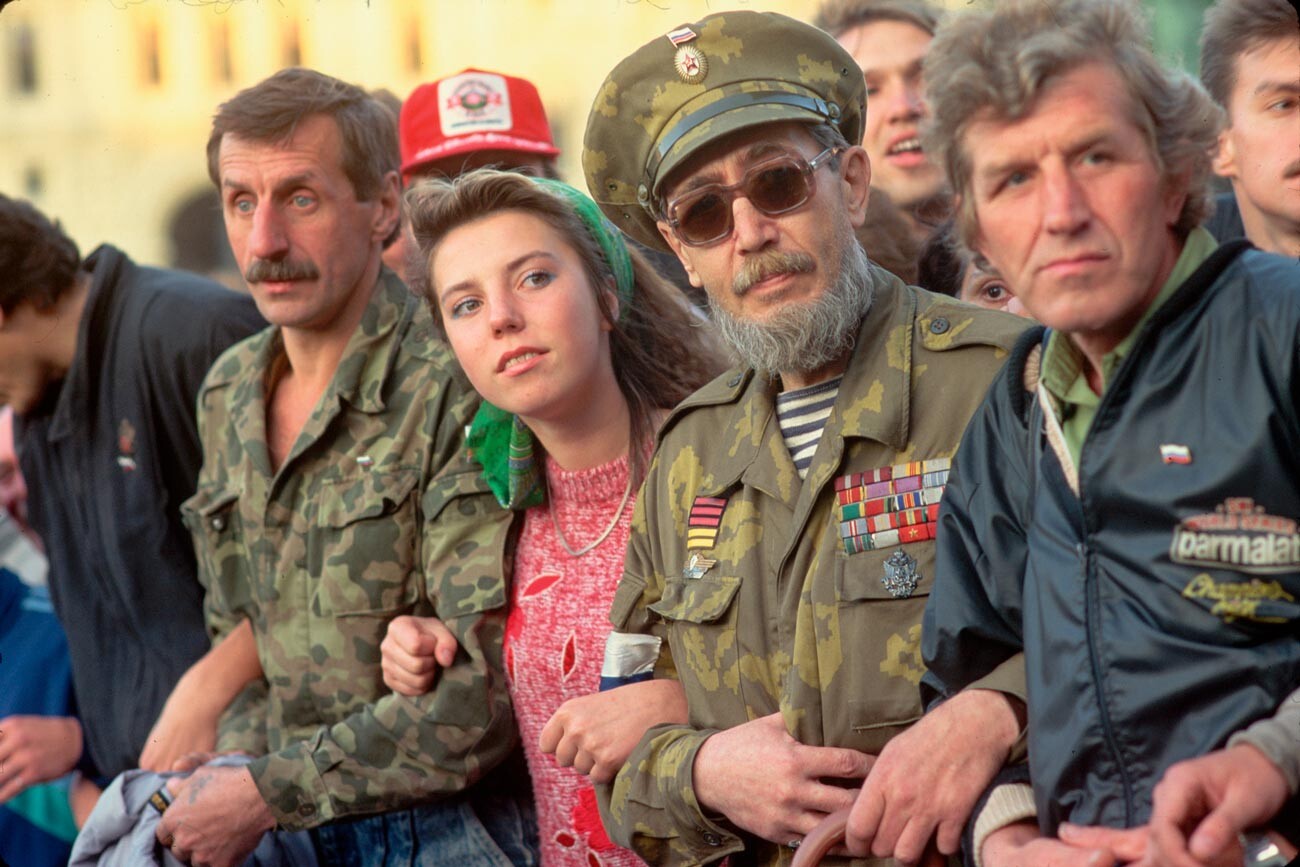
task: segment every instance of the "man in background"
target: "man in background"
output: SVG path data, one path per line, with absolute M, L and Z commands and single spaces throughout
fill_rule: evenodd
M 905 217 L 918 245 L 950 211 L 951 199 L 943 169 L 925 152 L 920 131 L 929 114 L 924 95 L 923 63 L 940 18 L 940 12 L 926 0 L 827 0 L 818 10 L 812 23 L 831 34 L 852 56 L 862 70 L 866 84 L 867 106 L 862 142 L 872 166 L 872 186 L 884 191 Z M 866 249 L 871 250 L 870 238 L 861 238 Z
M 27 515 L 49 558 L 49 593 L 67 635 L 77 703 L 85 735 L 84 754 L 72 757 L 89 776 L 106 778 L 138 765 L 149 734 L 174 686 L 209 651 L 194 556 L 178 507 L 193 491 L 201 457 L 193 410 L 200 383 L 218 353 L 264 324 L 250 300 L 195 275 L 140 266 L 118 249 L 103 244 L 84 259 L 63 229 L 28 203 L 0 195 L 0 402 L 13 408 L 16 449 L 28 489 Z
M 1227 126 L 1220 135 L 1214 165 L 1215 172 L 1232 183 L 1232 198 L 1219 203 L 1226 213 L 1214 217 L 1219 222 L 1233 217 L 1233 198 L 1245 236 L 1260 249 L 1295 258 L 1300 256 L 1300 23 L 1295 6 L 1283 0 L 1221 0 L 1206 10 L 1201 40 L 1201 78 L 1211 95 L 1227 114 Z

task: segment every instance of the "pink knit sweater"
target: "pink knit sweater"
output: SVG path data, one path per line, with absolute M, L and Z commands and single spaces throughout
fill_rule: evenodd
M 526 510 L 516 553 L 511 604 L 505 640 L 505 659 L 510 691 L 532 778 L 537 808 L 543 867 L 593 867 L 643 864 L 632 852 L 612 845 L 601 826 L 591 782 L 573 769 L 557 767 L 553 757 L 540 752 L 538 744 L 542 728 L 564 701 L 598 691 L 611 602 L 622 572 L 636 492 L 632 492 L 613 531 L 595 549 L 575 559 L 564 550 L 552 524 L 552 509 L 570 547 L 577 551 L 596 539 L 610 524 L 627 487 L 629 468 L 627 457 L 584 471 L 566 472 L 547 457 L 547 504 Z

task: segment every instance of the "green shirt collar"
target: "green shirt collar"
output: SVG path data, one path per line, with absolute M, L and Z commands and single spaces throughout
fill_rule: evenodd
M 1114 372 L 1129 352 L 1142 328 L 1154 314 L 1210 255 L 1219 244 L 1206 229 L 1198 227 L 1190 233 L 1174 267 L 1154 300 L 1128 335 L 1110 352 L 1103 356 L 1102 365 L 1103 390 L 1111 380 Z M 1042 361 L 1042 383 L 1051 395 L 1066 406 L 1096 406 L 1101 399 L 1089 387 L 1085 376 L 1083 355 L 1068 337 L 1054 330 L 1049 337 Z

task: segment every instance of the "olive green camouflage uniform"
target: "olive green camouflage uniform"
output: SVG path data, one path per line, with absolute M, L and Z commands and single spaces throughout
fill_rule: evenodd
M 613 785 L 605 816 L 612 837 L 654 863 L 701 864 L 735 853 L 732 864 L 785 864 L 793 851 L 761 841 L 702 811 L 693 794 L 692 771 L 696 750 L 711 733 L 780 711 L 792 736 L 805 745 L 846 747 L 874 754 L 922 714 L 918 684 L 924 671 L 919 646 L 922 613 L 933 582 L 934 542 L 929 540 L 846 553 L 836 481 L 849 474 L 920 462 L 911 469 L 943 467 L 1025 321 L 907 286 L 886 271 L 872 267 L 875 295 L 806 479 L 800 480 L 779 429 L 772 386 L 751 372 L 731 371 L 688 399 L 670 417 L 635 510 L 625 572 L 612 606 L 615 630 L 663 638 L 653 674 L 681 679 L 689 709 L 689 724 L 660 726 L 646 733 Z M 726 501 L 716 533 L 687 526 L 700 497 Z M 1022 673 L 1013 664 L 981 685 L 1020 693 Z M 887 560 L 901 552 L 902 574 L 891 580 Z M 907 588 L 907 559 L 916 585 Z
M 436 332 L 428 309 L 386 270 L 330 384 L 277 473 L 272 471 L 266 443 L 264 380 L 282 349 L 279 330 L 271 328 L 233 347 L 216 362 L 201 392 L 198 417 L 205 458 L 196 495 L 182 507 L 195 538 L 211 631 L 222 636 L 246 616 L 251 621 L 267 683 L 250 689 L 222 720 L 219 749 L 243 749 L 259 756 L 248 768 L 281 827 L 306 829 L 344 817 L 409 807 L 430 797 L 465 790 L 518 745 L 500 659 L 506 600 L 502 571 L 508 518 L 472 472 L 438 473 L 457 452 L 477 401 Z M 438 615 L 454 633 L 461 648 L 454 664 L 441 672 L 435 690 L 414 699 L 391 694 L 382 681 L 379 646 L 391 618 L 408 613 Z
M 611 685 L 652 675 L 680 679 L 687 698 L 689 723 L 656 727 L 647 732 L 611 787 L 601 787 L 602 815 L 612 837 L 654 863 L 699 864 L 730 857 L 733 864 L 788 864 L 793 850 L 754 838 L 700 808 L 693 791 L 694 754 L 710 734 L 780 711 L 791 735 L 803 744 L 851 748 L 873 754 L 920 716 L 920 620 L 933 579 L 934 542 L 929 538 L 950 459 L 966 424 L 1025 323 L 914 288 L 875 266 L 869 271 L 874 296 L 807 475 L 801 481 L 787 449 L 774 408 L 774 385 L 750 372 L 732 371 L 689 398 L 670 417 L 635 509 L 625 574 L 615 597 L 603 675 Z M 834 125 L 851 145 L 861 141 L 866 96 L 863 75 L 855 60 L 825 32 L 779 14 L 723 12 L 656 38 L 619 63 L 600 88 L 588 120 L 583 157 L 588 186 L 607 217 L 643 243 L 666 247 L 657 227 L 665 181 L 701 149 L 739 131 L 783 121 Z M 1016 658 L 984 684 L 1023 693 L 1023 669 Z

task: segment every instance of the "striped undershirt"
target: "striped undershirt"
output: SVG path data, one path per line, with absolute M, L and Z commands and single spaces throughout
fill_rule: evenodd
M 781 393 L 776 396 L 776 407 L 780 430 L 789 453 L 801 479 L 806 477 L 819 441 L 838 393 L 842 377 L 837 377 L 832 380 L 804 388 Z

